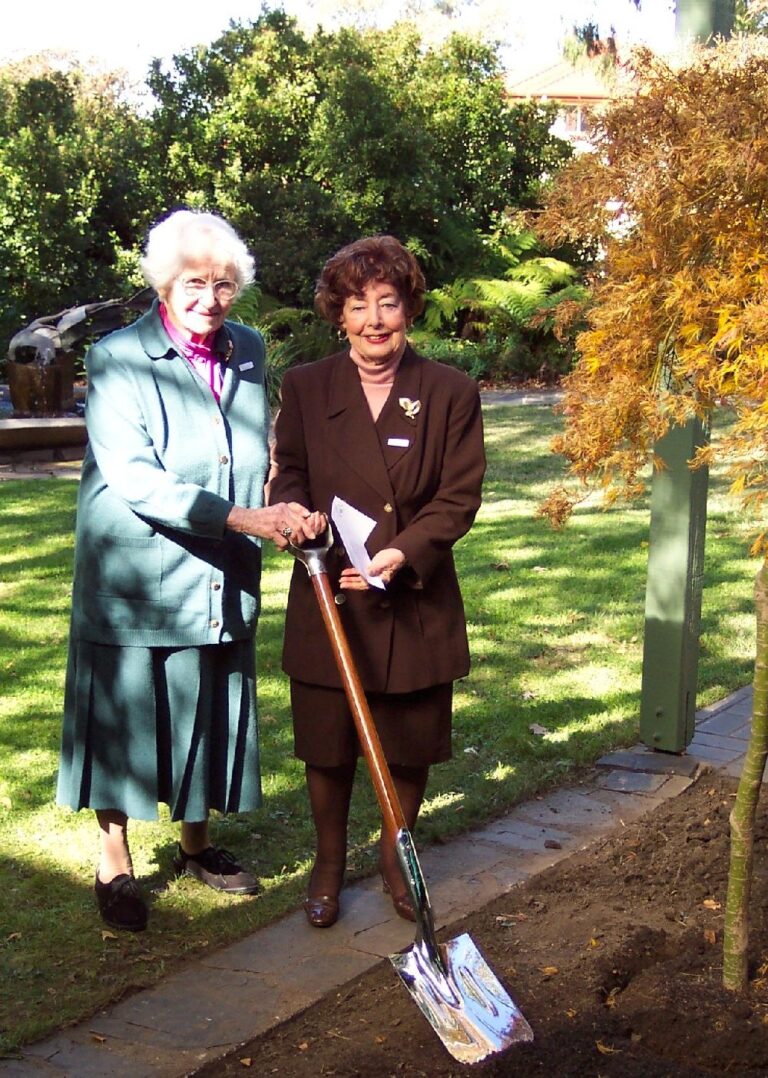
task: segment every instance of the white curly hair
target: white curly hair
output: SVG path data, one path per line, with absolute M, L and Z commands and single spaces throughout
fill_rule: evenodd
M 202 256 L 218 263 L 232 266 L 239 289 L 243 289 L 253 282 L 255 274 L 255 261 L 242 240 L 232 226 L 220 216 L 208 212 L 178 209 L 153 227 L 148 234 L 144 255 L 139 263 L 146 281 L 160 296 L 166 292 L 191 259 L 198 260 Z

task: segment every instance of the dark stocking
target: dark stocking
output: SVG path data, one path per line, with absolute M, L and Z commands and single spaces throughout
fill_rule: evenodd
M 309 897 L 317 897 L 325 895 L 337 896 L 342 886 L 346 860 L 348 814 L 356 767 L 355 763 L 338 767 L 322 768 L 306 765 L 306 777 L 311 809 L 316 831 L 316 855 L 308 890 Z
M 427 784 L 429 767 L 408 767 L 401 765 L 389 765 L 395 787 L 401 804 L 407 827 L 410 832 L 414 830 Z M 383 879 L 388 885 L 393 895 L 400 895 L 406 890 L 395 847 L 394 836 L 383 830 L 380 846 L 379 864 Z

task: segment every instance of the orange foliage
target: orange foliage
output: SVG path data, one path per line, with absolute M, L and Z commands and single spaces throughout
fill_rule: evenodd
M 695 415 L 705 418 L 725 400 L 735 408 L 736 422 L 727 435 L 701 453 L 692 466 L 718 458 L 732 469 L 735 489 L 758 516 L 768 497 L 768 90 L 768 43 L 750 37 L 695 51 L 677 68 L 642 49 L 632 56 L 629 88 L 597 119 L 596 150 L 571 162 L 558 177 L 535 227 L 545 242 L 591 241 L 601 252 L 586 329 L 577 339 L 578 359 L 565 384 L 565 430 L 555 445 L 583 487 L 601 486 L 609 499 L 635 496 L 644 489 L 639 474 L 653 456 L 653 445 L 670 427 Z M 541 509 L 561 525 L 580 495 L 560 488 Z

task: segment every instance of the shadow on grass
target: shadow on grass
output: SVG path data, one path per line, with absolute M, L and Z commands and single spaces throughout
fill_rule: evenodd
M 0 896 L 1 948 L 0 1024 L 13 1044 L 92 1012 L 110 999 L 155 981 L 184 960 L 247 934 L 299 904 L 312 854 L 313 836 L 304 787 L 303 766 L 293 758 L 287 682 L 280 670 L 283 616 L 291 561 L 269 549 L 265 551 L 263 607 L 257 638 L 257 667 L 265 804 L 258 813 L 214 819 L 214 837 L 265 879 L 264 895 L 231 901 L 188 882 L 167 884 L 178 830 L 166 822 L 135 827 L 133 845 L 144 880 L 155 890 L 150 931 L 137 937 L 103 938 L 91 888 L 96 827 L 50 805 L 57 759 L 72 556 L 75 483 L 5 483 L 0 528 L 3 614 L 0 663 L 3 697 L 0 713 L 0 830 L 2 879 L 12 881 Z M 548 445 L 558 425 L 548 409 L 496 408 L 486 418 L 489 463 L 484 506 L 473 529 L 456 547 L 473 657 L 472 674 L 457 685 L 453 761 L 433 769 L 416 842 L 442 841 L 505 811 L 523 798 L 574 777 L 608 749 L 637 738 L 649 514 L 643 505 L 610 513 L 583 507 L 560 534 L 534 515 L 537 502 L 561 470 Z M 753 649 L 752 575 L 742 524 L 719 504 L 724 482 L 713 477 L 702 623 L 701 687 L 720 696 L 750 679 Z M 368 875 L 375 870 L 378 809 L 361 766 L 355 790 L 350 830 L 350 876 Z M 63 846 L 60 858 L 51 852 L 50 827 Z M 18 834 L 25 838 L 24 854 L 11 859 Z

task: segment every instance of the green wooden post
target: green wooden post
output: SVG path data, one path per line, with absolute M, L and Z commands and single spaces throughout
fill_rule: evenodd
M 640 737 L 650 747 L 671 752 L 682 752 L 693 737 L 696 705 L 698 642 L 702 593 L 708 474 L 704 469 L 692 473 L 687 464 L 698 445 L 706 443 L 708 435 L 700 421 L 692 421 L 684 427 L 675 428 L 654 447 L 667 468 L 654 474 L 651 501 L 651 516 L 640 717 Z M 682 40 L 708 41 L 715 36 L 730 37 L 735 15 L 735 0 L 676 0 L 676 35 Z
M 651 748 L 680 753 L 693 738 L 695 720 L 699 630 L 702 593 L 708 476 L 707 468 L 691 471 L 688 465 L 698 446 L 707 444 L 709 434 L 700 421 L 694 420 L 683 426 L 673 428 L 654 448 L 666 467 L 654 473 L 651 500 L 651 518 L 646 603 L 640 726 L 641 740 Z
M 732 31 L 735 17 L 735 0 L 676 0 L 676 35 L 684 40 L 693 39 L 704 43 L 713 36 L 729 37 Z

